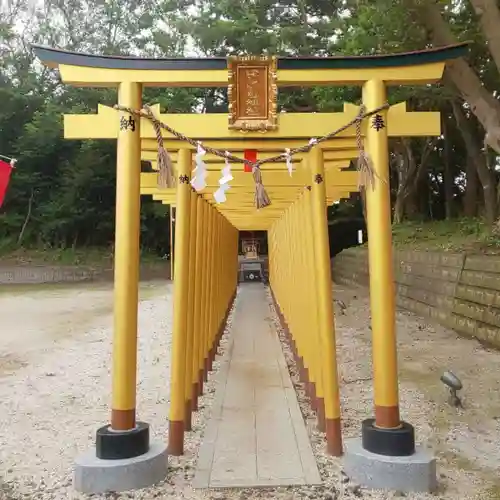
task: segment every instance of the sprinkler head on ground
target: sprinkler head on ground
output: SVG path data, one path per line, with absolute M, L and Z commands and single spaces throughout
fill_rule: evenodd
M 454 374 L 450 371 L 445 371 L 439 379 L 449 388 L 450 394 L 449 404 L 455 407 L 463 407 L 460 399 L 457 392 L 463 388 L 463 385 L 460 379 Z

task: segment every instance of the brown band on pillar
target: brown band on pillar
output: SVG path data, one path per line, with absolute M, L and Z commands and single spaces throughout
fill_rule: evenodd
M 198 404 L 199 390 L 198 386 L 199 384 L 200 383 L 196 382 L 192 384 L 191 403 L 192 410 L 193 412 L 198 411 Z
M 122 410 L 112 409 L 111 420 L 111 429 L 118 431 L 122 431 L 134 429 L 136 425 L 136 421 L 135 408 L 134 409 Z
M 208 380 L 209 364 L 209 360 L 208 356 L 204 359 L 204 363 L 203 378 L 204 382 L 207 382 Z
M 298 364 L 300 381 L 303 383 L 305 383 L 305 369 L 302 357 L 299 357 L 299 361 Z
M 390 429 L 400 427 L 401 423 L 400 419 L 399 408 L 398 406 L 391 406 L 393 407 L 375 405 L 375 426 L 377 427 Z
M 317 400 L 315 383 L 313 382 L 309 382 L 310 404 L 313 411 L 316 411 Z
M 340 418 L 335 419 L 325 419 L 326 427 L 327 453 L 334 456 L 338 457 L 342 456 L 343 452 L 342 447 L 342 442 L 341 427 Z
M 184 422 L 180 421 L 169 421 L 169 431 L 168 450 L 168 454 L 174 456 L 180 456 L 184 454 Z
M 303 382 L 305 385 L 305 391 L 307 396 L 310 397 L 309 376 L 309 370 L 308 368 L 304 366 L 303 371 L 303 378 L 304 376 Z
M 184 429 L 187 433 L 188 432 L 192 430 L 192 405 L 190 400 L 185 401 L 185 410 L 184 425 Z
M 204 374 L 205 370 L 204 369 L 200 369 L 199 371 L 198 390 L 198 395 L 200 398 L 203 394 L 204 382 Z
M 318 397 L 316 399 L 316 407 L 317 423 L 317 427 L 318 431 L 322 432 L 326 432 L 326 426 L 325 411 L 324 398 Z

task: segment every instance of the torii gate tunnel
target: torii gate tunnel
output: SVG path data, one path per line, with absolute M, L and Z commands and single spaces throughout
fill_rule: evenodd
M 295 345 L 320 429 L 325 432 L 328 452 L 339 457 L 342 453 L 341 421 L 326 207 L 358 190 L 359 172 L 347 169 L 360 152 L 354 124 L 336 136 L 292 157 L 294 170 L 290 176 L 285 160 L 259 166 L 271 204 L 257 211 L 254 205 L 254 180 L 242 163 L 231 163 L 233 177 L 226 201 L 218 204 L 213 197 L 224 160 L 207 153 L 207 186 L 198 193 L 189 185 L 196 147 L 163 130 L 164 145 L 170 153 L 178 182 L 175 188 L 158 187 L 158 172 L 141 173 L 141 160 L 150 160 L 155 168 L 157 141 L 151 121 L 100 104 L 97 114 L 64 116 L 64 132 L 67 139 L 113 139 L 117 141 L 115 287 L 111 423 L 97 431 L 97 456 L 103 459 L 139 456 L 149 449 L 148 424 L 136 422 L 136 382 L 140 195 L 152 195 L 154 199 L 176 207 L 173 341 L 168 449 L 171 455 L 183 455 L 184 434 L 191 429 L 191 419 L 213 361 L 237 289 L 238 231 L 268 230 L 270 287 L 279 314 Z M 362 85 L 362 103 L 367 112 L 385 106 L 388 85 L 425 85 L 440 81 L 447 60 L 464 55 L 466 44 L 411 53 L 365 57 L 293 58 L 260 57 L 188 59 L 147 59 L 79 54 L 36 46 L 35 53 L 48 66 L 58 68 L 63 82 L 75 86 L 118 87 L 118 106 L 141 110 L 143 87 L 229 87 L 230 114 L 161 114 L 158 106 L 151 107 L 157 118 L 182 134 L 209 147 L 241 156 L 253 150 L 262 159 L 305 144 L 343 126 L 358 115 L 359 107 L 345 102 L 342 113 L 277 113 L 277 88 L 295 86 Z M 395 137 L 439 136 L 440 113 L 408 111 L 404 102 L 386 108 L 361 123 L 361 142 L 374 170 L 374 182 L 366 191 L 373 352 L 374 418 L 362 422 L 363 446 L 371 452 L 392 455 L 411 454 L 414 447 L 414 428 L 401 420 L 399 406 L 394 286 L 393 282 L 388 138 Z

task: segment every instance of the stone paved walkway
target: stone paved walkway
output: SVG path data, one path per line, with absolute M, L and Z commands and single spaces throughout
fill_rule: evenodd
M 307 432 L 276 332 L 270 318 L 270 310 L 265 288 L 262 284 L 245 284 L 240 286 L 233 319 L 230 345 L 220 371 L 212 416 L 207 428 L 200 451 L 193 486 L 197 488 L 276 486 L 315 484 L 321 483 L 317 466 L 308 437 Z

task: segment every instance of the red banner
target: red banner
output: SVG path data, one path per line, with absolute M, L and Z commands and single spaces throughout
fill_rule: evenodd
M 2 206 L 5 196 L 9 183 L 13 167 L 10 163 L 0 160 L 0 207 Z
M 251 150 L 247 149 L 249 150 L 244 150 L 244 159 L 248 160 L 249 161 L 256 162 L 257 160 L 257 150 Z M 244 171 L 247 172 L 252 172 L 252 167 L 249 165 L 245 163 L 244 166 Z

